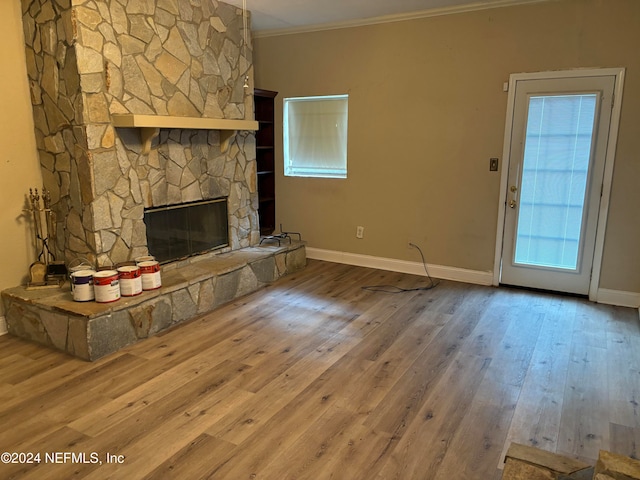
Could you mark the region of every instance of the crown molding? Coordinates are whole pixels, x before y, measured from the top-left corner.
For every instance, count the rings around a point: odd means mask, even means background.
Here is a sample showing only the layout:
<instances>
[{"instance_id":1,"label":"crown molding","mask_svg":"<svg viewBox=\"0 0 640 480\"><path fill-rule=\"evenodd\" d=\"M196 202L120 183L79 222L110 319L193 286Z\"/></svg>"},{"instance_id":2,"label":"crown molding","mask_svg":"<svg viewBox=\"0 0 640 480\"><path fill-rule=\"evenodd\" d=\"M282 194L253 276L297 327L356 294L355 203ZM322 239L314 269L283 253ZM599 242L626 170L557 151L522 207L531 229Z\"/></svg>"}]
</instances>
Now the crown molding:
<instances>
[{"instance_id":1,"label":"crown molding","mask_svg":"<svg viewBox=\"0 0 640 480\"><path fill-rule=\"evenodd\" d=\"M447 7L435 8L400 14L396 14L350 21L328 23L316 25L259 31L252 32L253 39L323 31L397 22L448 15L519 5L540 3L559 0L485 0L469 4Z\"/></svg>"}]
</instances>

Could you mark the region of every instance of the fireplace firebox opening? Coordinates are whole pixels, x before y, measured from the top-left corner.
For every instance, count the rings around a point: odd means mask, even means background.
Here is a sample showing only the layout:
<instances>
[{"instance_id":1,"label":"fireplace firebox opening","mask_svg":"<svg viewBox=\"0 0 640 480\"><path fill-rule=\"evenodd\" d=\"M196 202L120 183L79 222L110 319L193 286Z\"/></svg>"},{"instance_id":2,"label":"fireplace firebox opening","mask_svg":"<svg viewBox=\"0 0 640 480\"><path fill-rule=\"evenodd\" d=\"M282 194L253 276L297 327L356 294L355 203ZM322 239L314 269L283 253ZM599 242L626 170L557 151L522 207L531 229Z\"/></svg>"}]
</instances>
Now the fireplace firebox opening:
<instances>
[{"instance_id":1,"label":"fireplace firebox opening","mask_svg":"<svg viewBox=\"0 0 640 480\"><path fill-rule=\"evenodd\" d=\"M227 197L145 209L144 217L147 233L147 243L149 252L159 263L166 263L213 250L219 249L229 245L228 228Z\"/></svg>"}]
</instances>

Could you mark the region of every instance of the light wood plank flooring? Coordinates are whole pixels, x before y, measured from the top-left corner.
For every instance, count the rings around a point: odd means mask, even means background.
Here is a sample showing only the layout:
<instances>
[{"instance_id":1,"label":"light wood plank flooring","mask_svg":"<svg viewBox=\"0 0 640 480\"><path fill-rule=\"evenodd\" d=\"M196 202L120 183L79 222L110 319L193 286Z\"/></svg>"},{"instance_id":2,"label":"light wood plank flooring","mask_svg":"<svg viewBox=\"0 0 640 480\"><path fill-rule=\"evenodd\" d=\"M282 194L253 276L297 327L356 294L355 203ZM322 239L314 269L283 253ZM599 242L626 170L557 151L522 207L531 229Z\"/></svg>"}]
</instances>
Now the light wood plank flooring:
<instances>
[{"instance_id":1,"label":"light wood plank flooring","mask_svg":"<svg viewBox=\"0 0 640 480\"><path fill-rule=\"evenodd\" d=\"M388 284L411 289L425 284L421 277L309 260L308 268L212 313L91 364L9 336L0 337L0 452L40 452L41 464L0 464L0 478L39 479L324 479L500 479L502 458L511 440L594 462L600 448L638 457L640 441L640 333L637 310L597 305L580 299L504 288L500 289L443 281L433 290L393 294L367 291L362 286ZM48 457L54 452L84 454L86 458ZM108 463L106 454L119 455L123 463Z\"/></svg>"}]
</instances>

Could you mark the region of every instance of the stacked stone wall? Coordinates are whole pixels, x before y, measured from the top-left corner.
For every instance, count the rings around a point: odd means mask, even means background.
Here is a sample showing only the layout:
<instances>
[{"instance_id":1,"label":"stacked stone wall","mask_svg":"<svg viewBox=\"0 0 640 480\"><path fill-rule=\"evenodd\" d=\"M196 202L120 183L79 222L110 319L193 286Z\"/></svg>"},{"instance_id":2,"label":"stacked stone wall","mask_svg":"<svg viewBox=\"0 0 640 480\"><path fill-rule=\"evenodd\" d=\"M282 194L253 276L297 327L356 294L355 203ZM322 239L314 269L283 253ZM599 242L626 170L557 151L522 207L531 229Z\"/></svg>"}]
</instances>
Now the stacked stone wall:
<instances>
[{"instance_id":1,"label":"stacked stone wall","mask_svg":"<svg viewBox=\"0 0 640 480\"><path fill-rule=\"evenodd\" d=\"M69 1L24 1L22 6L27 72L30 87L36 139L44 186L49 191L56 216L57 244L51 245L57 257L62 257L65 250L72 249L78 252L90 252L82 222L85 207L92 199L88 153L82 115L83 110L81 89L74 46L76 33Z\"/></svg>"},{"instance_id":2,"label":"stacked stone wall","mask_svg":"<svg viewBox=\"0 0 640 480\"><path fill-rule=\"evenodd\" d=\"M253 88L243 88L245 75L252 79L251 49L244 42L242 11L218 1L158 0L23 0L23 17L36 132L45 186L51 193L58 220L58 251L68 261L81 256L99 265L109 265L147 254L144 208L219 197L229 197L230 249L254 245L259 241L254 134L239 132L223 153L218 131L163 130L148 154L143 153L139 135L135 129L114 129L110 115L125 113L239 119L253 118Z\"/></svg>"}]
</instances>

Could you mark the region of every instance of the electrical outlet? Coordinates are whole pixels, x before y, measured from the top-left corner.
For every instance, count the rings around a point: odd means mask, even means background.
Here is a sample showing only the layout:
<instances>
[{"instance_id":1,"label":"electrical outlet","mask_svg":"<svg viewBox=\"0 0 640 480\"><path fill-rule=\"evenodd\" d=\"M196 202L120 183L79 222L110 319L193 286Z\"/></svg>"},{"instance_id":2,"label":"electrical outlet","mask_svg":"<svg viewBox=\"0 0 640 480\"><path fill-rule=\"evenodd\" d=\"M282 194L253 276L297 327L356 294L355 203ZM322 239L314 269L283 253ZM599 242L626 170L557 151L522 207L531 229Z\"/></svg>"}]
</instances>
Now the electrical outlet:
<instances>
[{"instance_id":1,"label":"electrical outlet","mask_svg":"<svg viewBox=\"0 0 640 480\"><path fill-rule=\"evenodd\" d=\"M362 226L357 226L356 233L356 237L360 239L362 239L364 236L364 227Z\"/></svg>"}]
</instances>

